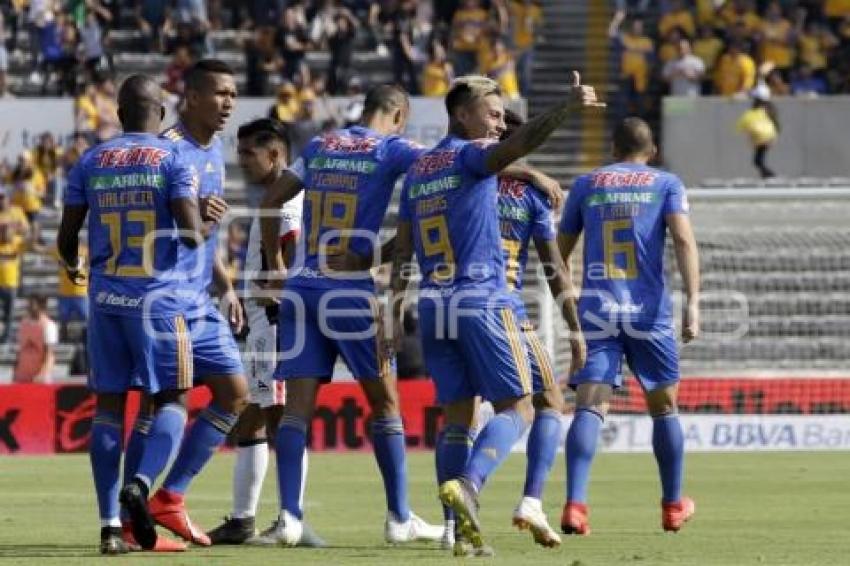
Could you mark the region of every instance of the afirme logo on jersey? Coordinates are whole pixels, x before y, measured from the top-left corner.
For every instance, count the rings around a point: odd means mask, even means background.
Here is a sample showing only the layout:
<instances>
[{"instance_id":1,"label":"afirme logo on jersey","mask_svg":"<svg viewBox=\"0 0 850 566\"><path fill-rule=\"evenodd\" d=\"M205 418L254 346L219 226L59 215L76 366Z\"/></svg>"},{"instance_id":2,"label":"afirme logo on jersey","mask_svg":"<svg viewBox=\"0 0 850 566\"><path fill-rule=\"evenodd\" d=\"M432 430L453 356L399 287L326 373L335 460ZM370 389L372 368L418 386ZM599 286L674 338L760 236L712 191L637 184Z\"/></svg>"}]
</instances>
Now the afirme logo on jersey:
<instances>
[{"instance_id":1,"label":"afirme logo on jersey","mask_svg":"<svg viewBox=\"0 0 850 566\"><path fill-rule=\"evenodd\" d=\"M130 297L123 295L118 295L104 291L101 291L96 298L96 302L100 305L121 307L128 308L140 308L142 305L143 297Z\"/></svg>"}]
</instances>

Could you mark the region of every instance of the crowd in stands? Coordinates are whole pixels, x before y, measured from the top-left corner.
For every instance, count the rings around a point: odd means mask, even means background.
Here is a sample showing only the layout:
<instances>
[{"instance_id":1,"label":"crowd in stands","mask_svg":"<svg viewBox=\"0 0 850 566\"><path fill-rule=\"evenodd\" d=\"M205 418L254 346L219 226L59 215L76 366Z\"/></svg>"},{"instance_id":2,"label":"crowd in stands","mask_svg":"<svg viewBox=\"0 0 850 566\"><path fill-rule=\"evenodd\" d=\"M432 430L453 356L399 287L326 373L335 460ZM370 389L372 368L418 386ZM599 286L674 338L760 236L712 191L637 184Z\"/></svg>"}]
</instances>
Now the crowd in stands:
<instances>
[{"instance_id":1,"label":"crowd in stands","mask_svg":"<svg viewBox=\"0 0 850 566\"><path fill-rule=\"evenodd\" d=\"M537 0L133 0L0 0L0 97L7 95L6 78L10 56L29 59L29 82L41 85L41 95L76 96L99 76L114 70L112 31L123 28L135 30L138 52L168 54L172 59L165 74L164 86L178 97L182 88L181 73L194 59L216 54L210 32L216 30L242 30L247 80L243 95L270 96L282 82L333 95L347 94L357 74L354 68L355 49L369 51L388 62L395 80L414 94L442 96L453 77L478 71L499 81L508 97L516 97L530 90L535 41L539 41L542 10ZM305 60L308 52L325 51L331 56L321 80L312 77Z\"/></svg>"},{"instance_id":2,"label":"crowd in stands","mask_svg":"<svg viewBox=\"0 0 850 566\"><path fill-rule=\"evenodd\" d=\"M608 33L619 49L622 104L622 112L651 115L656 112L659 98L666 94L682 96L717 95L745 98L760 86L774 96L818 96L830 94L850 94L850 0L663 0L659 2L621 0ZM656 26L646 25L657 15ZM651 14L659 5L660 14Z\"/></svg>"}]
</instances>

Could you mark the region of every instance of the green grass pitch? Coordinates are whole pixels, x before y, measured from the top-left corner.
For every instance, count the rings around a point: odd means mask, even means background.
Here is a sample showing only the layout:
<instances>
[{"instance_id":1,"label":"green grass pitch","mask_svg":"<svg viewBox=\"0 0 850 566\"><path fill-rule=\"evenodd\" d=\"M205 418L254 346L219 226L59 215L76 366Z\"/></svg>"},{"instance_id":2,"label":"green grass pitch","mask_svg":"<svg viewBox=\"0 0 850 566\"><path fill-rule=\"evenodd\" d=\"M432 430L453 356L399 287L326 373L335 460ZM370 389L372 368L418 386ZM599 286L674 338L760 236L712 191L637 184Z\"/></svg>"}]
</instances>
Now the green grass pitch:
<instances>
[{"instance_id":1,"label":"green grass pitch","mask_svg":"<svg viewBox=\"0 0 850 566\"><path fill-rule=\"evenodd\" d=\"M583 538L566 538L560 549L548 550L535 546L528 534L515 531L510 524L511 511L519 498L524 471L524 456L514 454L489 482L482 499L482 517L486 538L497 549L495 559L469 559L487 563L582 566L615 564L740 565L803 565L850 564L850 457L844 453L763 453L759 454L697 454L687 457L686 491L697 500L697 517L679 534L664 534L660 528L657 479L652 455L600 455L595 465L591 494L593 535ZM26 457L0 456L0 564L90 564L104 559L115 563L264 565L277 564L403 564L410 566L461 562L427 543L388 548L383 542L384 495L371 454L322 454L312 455L306 506L308 520L333 547L323 550L235 547L193 548L181 555L134 554L127 557L103 558L96 554L98 528L93 490L86 456ZM189 494L190 511L198 524L211 529L230 508L232 454L219 454L196 482ZM440 519L430 453L410 454L410 491L413 510L433 522ZM545 494L545 506L553 525L558 523L563 502L563 462L560 456ZM261 526L265 527L275 514L276 501L272 467L265 486L260 512Z\"/></svg>"}]
</instances>

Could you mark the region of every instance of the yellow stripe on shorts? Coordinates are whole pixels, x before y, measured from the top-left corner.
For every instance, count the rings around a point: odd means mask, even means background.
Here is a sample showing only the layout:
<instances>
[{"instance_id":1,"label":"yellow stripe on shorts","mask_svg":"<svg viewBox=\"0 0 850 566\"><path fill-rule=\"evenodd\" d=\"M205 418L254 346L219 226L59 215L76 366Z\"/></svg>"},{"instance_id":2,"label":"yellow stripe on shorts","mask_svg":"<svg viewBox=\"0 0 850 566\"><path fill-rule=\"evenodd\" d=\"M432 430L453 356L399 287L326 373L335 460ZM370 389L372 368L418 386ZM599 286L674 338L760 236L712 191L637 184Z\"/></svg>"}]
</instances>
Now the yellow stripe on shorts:
<instances>
[{"instance_id":1,"label":"yellow stripe on shorts","mask_svg":"<svg viewBox=\"0 0 850 566\"><path fill-rule=\"evenodd\" d=\"M191 351L191 345L186 326L185 319L181 316L176 316L175 320L177 347L177 358L178 372L177 385L178 389L190 389L192 386L193 361Z\"/></svg>"},{"instance_id":2,"label":"yellow stripe on shorts","mask_svg":"<svg viewBox=\"0 0 850 566\"><path fill-rule=\"evenodd\" d=\"M523 393L526 395L532 393L530 370L525 349L520 339L520 335L514 317L513 312L509 309L502 309L501 314L502 320L506 330L512 353L519 377L521 382Z\"/></svg>"},{"instance_id":3,"label":"yellow stripe on shorts","mask_svg":"<svg viewBox=\"0 0 850 566\"><path fill-rule=\"evenodd\" d=\"M555 384L554 373L548 355L533 328L530 326L523 329L526 339L530 346L541 374L544 389L549 389L554 388Z\"/></svg>"},{"instance_id":4,"label":"yellow stripe on shorts","mask_svg":"<svg viewBox=\"0 0 850 566\"><path fill-rule=\"evenodd\" d=\"M377 298L370 298L369 302L376 328L375 343L375 352L377 363L378 377L384 378L389 377L391 370L391 361L389 357L386 353L383 346L383 339L385 330L380 305Z\"/></svg>"}]
</instances>

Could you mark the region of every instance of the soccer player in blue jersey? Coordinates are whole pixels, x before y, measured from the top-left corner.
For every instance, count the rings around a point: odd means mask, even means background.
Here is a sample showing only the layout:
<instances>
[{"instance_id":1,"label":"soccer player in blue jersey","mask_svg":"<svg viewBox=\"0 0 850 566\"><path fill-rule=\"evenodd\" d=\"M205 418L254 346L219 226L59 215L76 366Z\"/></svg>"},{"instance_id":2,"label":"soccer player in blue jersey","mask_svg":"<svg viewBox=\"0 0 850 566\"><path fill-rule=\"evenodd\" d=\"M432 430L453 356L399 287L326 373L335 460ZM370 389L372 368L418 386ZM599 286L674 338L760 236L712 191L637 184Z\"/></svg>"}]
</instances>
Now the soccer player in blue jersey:
<instances>
[{"instance_id":1,"label":"soccer player in blue jersey","mask_svg":"<svg viewBox=\"0 0 850 566\"><path fill-rule=\"evenodd\" d=\"M218 226L226 207L223 199L225 174L222 144L216 133L222 129L233 110L236 94L233 71L222 61L206 59L196 63L186 74L185 109L178 124L161 134L179 149L181 158L190 169L198 184L198 196L202 211L204 241L195 254L184 262L183 267L189 278L189 287L198 293L198 304L186 315L191 337L188 353L191 357L192 380L188 382L170 398L158 404L157 416L150 422L146 440L143 431L144 416L137 422L128 452L128 464L125 474L127 498L147 500L147 493L179 445L179 450L160 488L151 498L149 512L136 515L146 523L150 518L184 539L203 546L211 544L209 537L191 521L185 508L184 497L190 483L224 441L247 402L248 391L240 356L230 327L241 328L244 314L218 252ZM211 402L188 430L181 446L180 441L186 421L185 394L197 380L208 387L212 395ZM206 290L215 286L227 311L227 321L221 314ZM137 517L132 517L132 532L147 529L148 525L138 525ZM148 465L146 458L150 451L160 457Z\"/></svg>"},{"instance_id":2,"label":"soccer player in blue jersey","mask_svg":"<svg viewBox=\"0 0 850 566\"><path fill-rule=\"evenodd\" d=\"M439 539L443 528L430 525L411 512L408 504L405 441L395 378L379 332L380 318L373 280L368 273L338 273L329 268L328 258L353 253L367 258L377 254L378 232L397 180L424 149L398 135L405 127L409 110L408 95L398 87L386 85L373 88L366 96L361 124L314 138L287 172L268 189L262 205L265 210L275 210L304 189L302 233L293 264L289 270L279 314L281 360L274 376L286 381L287 396L281 424L275 436L281 509L279 519L263 539L269 544L297 545L303 531L301 498L303 457L319 385L331 379L339 355L363 388L372 411L372 438L376 459L383 478L388 509L384 538L390 543ZM279 250L279 219L265 215L261 220L264 250ZM281 253L269 253L267 259L270 270L282 272Z\"/></svg>"},{"instance_id":3,"label":"soccer player in blue jersey","mask_svg":"<svg viewBox=\"0 0 850 566\"><path fill-rule=\"evenodd\" d=\"M89 388L96 393L97 404L91 430L90 456L102 527L100 551L104 554L126 553L129 548L122 538L119 517L119 477L123 439L124 412L128 388L138 388L157 398L191 380L190 363L185 354L188 341L184 313L192 309L198 297L187 291L182 269L183 257L200 243L201 220L197 202L197 188L191 172L173 143L157 137L164 111L160 86L151 78L134 74L124 82L118 94L119 116L125 133L88 151L70 173L58 238L58 248L72 281L83 273L78 254L79 235L87 216L90 257L90 296L92 308L88 334L90 367ZM157 534L151 530L143 533L140 542L152 548ZM173 339L157 339L154 334L170 335Z\"/></svg>"},{"instance_id":4,"label":"soccer player in blue jersey","mask_svg":"<svg viewBox=\"0 0 850 566\"><path fill-rule=\"evenodd\" d=\"M679 378L678 354L669 294L665 283L663 262L666 232L671 234L686 298L682 324L682 339L686 343L697 337L699 330L699 265L697 248L688 215L688 205L683 184L675 175L648 166L656 151L649 126L639 118L628 118L616 127L612 140L616 162L578 178L570 192L560 225L559 243L565 263L569 260L583 231L584 235L583 263L583 289L579 304L580 321L587 340L588 355L585 367L571 377L570 385L577 390L576 408L566 441L567 479L567 500L561 521L563 533L589 534L587 486L600 430L614 389L622 385L621 367L623 355L643 389L653 424L652 442L661 481L662 528L667 531L678 531L695 511L694 501L682 495L684 438L678 417L676 402Z\"/></svg>"},{"instance_id":5,"label":"soccer player in blue jersey","mask_svg":"<svg viewBox=\"0 0 850 566\"><path fill-rule=\"evenodd\" d=\"M436 385L438 402L443 406L445 421L436 452L441 501L456 513L459 536L454 553L467 554L470 541L476 554L485 553L478 516L478 492L533 419L531 372L523 339L513 309L514 302L507 287L498 212L497 174L542 144L576 109L604 105L596 101L594 89L580 85L575 75L568 100L527 123L505 141L497 142L505 128L503 103L498 85L490 79L474 76L457 79L447 95L446 106L450 118L449 135L423 156L408 171L400 206L392 282L394 325L400 327L401 295L408 283L401 273L414 248L422 275L419 297L419 318L426 365ZM497 415L487 423L473 443L470 432L475 420L475 399L478 395L493 403Z\"/></svg>"},{"instance_id":6,"label":"soccer player in blue jersey","mask_svg":"<svg viewBox=\"0 0 850 566\"><path fill-rule=\"evenodd\" d=\"M522 499L514 511L513 523L521 529L529 529L536 543L551 548L560 544L560 537L549 525L542 507L541 496L561 440L561 415L563 408L563 397L559 386L556 382L550 359L530 320L522 297L523 277L532 241L537 252L549 287L570 330L571 362L573 370L584 365L585 347L578 322L575 294L567 267L562 261L556 241L556 233L551 206L543 194L529 182L506 175L500 175L498 189L499 220L508 289L512 294L514 312L520 329L524 336L530 359L535 417L528 435L526 477ZM523 125L522 117L507 108L505 114L506 128L500 139L505 140Z\"/></svg>"}]
</instances>

